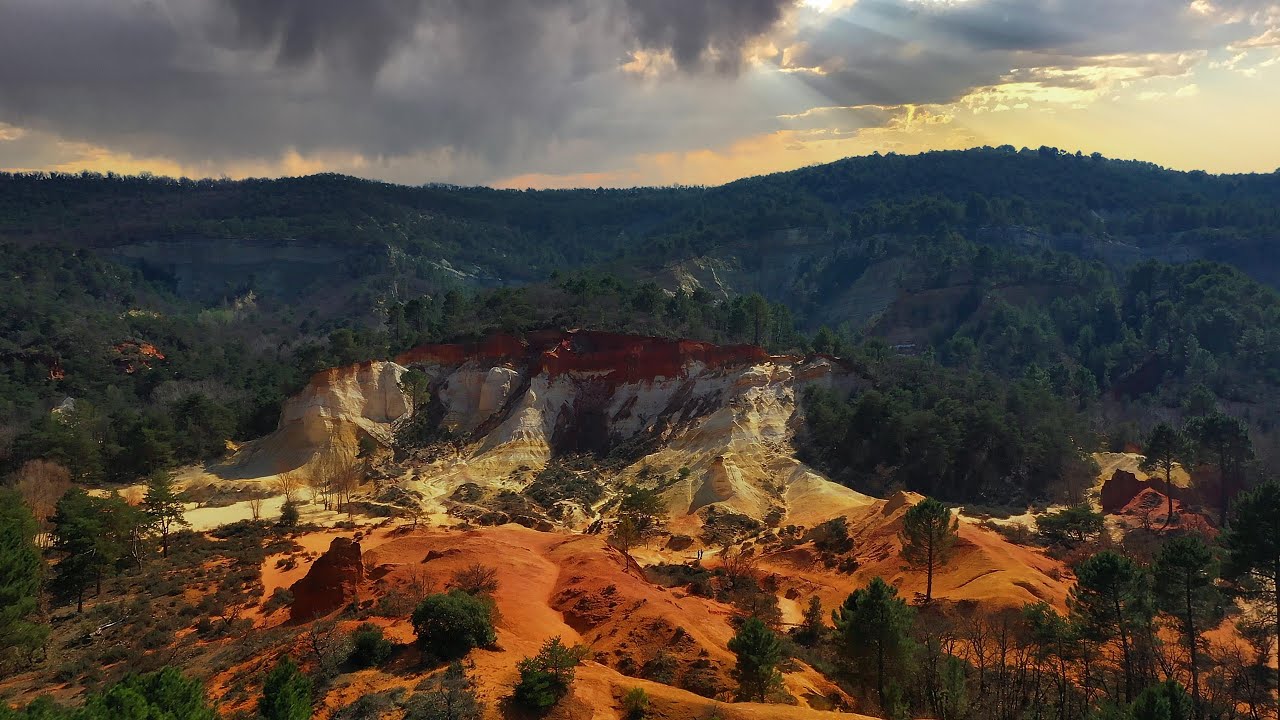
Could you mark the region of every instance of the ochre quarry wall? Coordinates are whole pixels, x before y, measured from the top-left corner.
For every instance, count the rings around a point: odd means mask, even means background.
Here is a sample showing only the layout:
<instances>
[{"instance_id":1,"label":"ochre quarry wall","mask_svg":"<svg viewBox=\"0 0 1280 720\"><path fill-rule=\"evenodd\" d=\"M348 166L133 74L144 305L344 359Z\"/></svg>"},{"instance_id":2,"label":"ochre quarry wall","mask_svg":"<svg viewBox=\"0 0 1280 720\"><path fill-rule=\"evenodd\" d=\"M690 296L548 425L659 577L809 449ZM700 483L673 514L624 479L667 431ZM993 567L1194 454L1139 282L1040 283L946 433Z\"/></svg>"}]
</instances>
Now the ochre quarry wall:
<instances>
[{"instance_id":1,"label":"ochre quarry wall","mask_svg":"<svg viewBox=\"0 0 1280 720\"><path fill-rule=\"evenodd\" d=\"M803 425L799 397L809 385L849 390L859 380L829 356L775 356L758 347L587 331L536 332L524 336L496 335L474 342L422 346L399 356L395 362L370 362L318 372L303 391L285 403L276 433L246 445L229 468L243 478L260 478L309 464L335 450L349 451L364 436L389 445L393 423L407 413L409 404L398 382L408 368L420 369L430 381L430 405L422 408L453 440L397 480L422 497L424 507L444 509L459 487L475 485L489 492L520 491L533 475L557 456L587 453L611 460L613 483L637 482L653 471L664 474L663 497L673 518L722 511L759 519L820 511L807 500L845 493L839 504L859 504L861 497L844 488L814 493L823 478L796 459L792 438Z\"/></svg>"}]
</instances>

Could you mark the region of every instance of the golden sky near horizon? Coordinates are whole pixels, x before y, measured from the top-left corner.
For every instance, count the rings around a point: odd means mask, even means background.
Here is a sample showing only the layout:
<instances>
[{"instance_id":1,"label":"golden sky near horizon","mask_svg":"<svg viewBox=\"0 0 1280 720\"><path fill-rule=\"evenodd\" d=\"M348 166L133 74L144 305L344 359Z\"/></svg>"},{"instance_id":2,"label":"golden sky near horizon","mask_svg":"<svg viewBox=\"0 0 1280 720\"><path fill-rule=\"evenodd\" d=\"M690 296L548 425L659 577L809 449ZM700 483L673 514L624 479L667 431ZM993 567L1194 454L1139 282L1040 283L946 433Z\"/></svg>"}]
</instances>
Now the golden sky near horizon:
<instances>
[{"instance_id":1,"label":"golden sky near horizon","mask_svg":"<svg viewBox=\"0 0 1280 720\"><path fill-rule=\"evenodd\" d=\"M1280 167L1276 120L1280 105L1280 3L1269 0L691 0L510 0L487 7L393 0L282 0L266 4L237 0L70 1L11 0L0 28L0 169L140 173L195 177L281 176L333 171L403 183L450 182L521 188L709 184L875 152L907 153L988 145L1052 146L1211 172L1271 172Z\"/></svg>"}]
</instances>

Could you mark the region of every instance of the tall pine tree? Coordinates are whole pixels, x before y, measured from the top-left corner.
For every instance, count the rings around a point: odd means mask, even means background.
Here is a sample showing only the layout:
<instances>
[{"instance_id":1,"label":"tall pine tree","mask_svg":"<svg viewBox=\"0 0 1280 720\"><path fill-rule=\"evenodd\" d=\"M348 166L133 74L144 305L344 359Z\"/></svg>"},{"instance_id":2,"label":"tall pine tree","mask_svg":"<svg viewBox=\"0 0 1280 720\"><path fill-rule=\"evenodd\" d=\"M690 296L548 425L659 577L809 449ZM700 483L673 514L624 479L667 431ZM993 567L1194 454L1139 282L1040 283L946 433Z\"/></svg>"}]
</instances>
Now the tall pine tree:
<instances>
[{"instance_id":1,"label":"tall pine tree","mask_svg":"<svg viewBox=\"0 0 1280 720\"><path fill-rule=\"evenodd\" d=\"M1199 648L1207 622L1216 613L1220 597L1214 582L1217 570L1212 550L1199 536L1185 535L1172 538L1164 544L1154 563L1155 596L1159 609L1177 618L1182 639L1188 651L1188 672L1191 682L1192 705L1197 718L1201 717L1202 710L1199 671L1200 665Z\"/></svg>"},{"instance_id":2,"label":"tall pine tree","mask_svg":"<svg viewBox=\"0 0 1280 720\"><path fill-rule=\"evenodd\" d=\"M1070 591L1068 606L1085 633L1097 642L1115 642L1120 653L1123 678L1123 695L1125 703L1132 702L1138 689L1135 643L1137 636L1149 627L1152 616L1148 576L1144 569L1130 558L1108 550L1089 557L1076 567L1077 585Z\"/></svg>"},{"instance_id":3,"label":"tall pine tree","mask_svg":"<svg viewBox=\"0 0 1280 720\"><path fill-rule=\"evenodd\" d=\"M901 677L908 674L915 646L910 636L914 612L898 595L897 589L876 576L868 586L853 592L833 614L839 652L854 677L876 689L878 701L882 710L891 711L886 705L891 689L889 684L891 677Z\"/></svg>"},{"instance_id":4,"label":"tall pine tree","mask_svg":"<svg viewBox=\"0 0 1280 720\"><path fill-rule=\"evenodd\" d=\"M37 526L34 518L23 504L17 492L0 488L0 668L28 660L44 643L48 630L45 626L32 620L37 613L43 566L35 541Z\"/></svg>"},{"instance_id":5,"label":"tall pine tree","mask_svg":"<svg viewBox=\"0 0 1280 720\"><path fill-rule=\"evenodd\" d=\"M771 692L781 684L781 677L776 667L783 658L782 646L777 636L756 617L747 619L727 646L737 657L735 676L739 684L738 700L750 702L763 702Z\"/></svg>"},{"instance_id":6,"label":"tall pine tree","mask_svg":"<svg viewBox=\"0 0 1280 720\"><path fill-rule=\"evenodd\" d=\"M172 477L167 471L157 471L148 478L146 493L142 506L151 528L161 536L162 556L167 558L171 531L177 526L188 526L189 522L185 518L183 505L178 498L174 488Z\"/></svg>"},{"instance_id":7,"label":"tall pine tree","mask_svg":"<svg viewBox=\"0 0 1280 720\"><path fill-rule=\"evenodd\" d=\"M932 498L926 498L908 510L904 517L901 538L903 542L902 554L911 564L925 569L927 578L925 598L926 604L932 601L933 580L935 571L948 558L958 532L958 521L943 504Z\"/></svg>"},{"instance_id":8,"label":"tall pine tree","mask_svg":"<svg viewBox=\"0 0 1280 720\"><path fill-rule=\"evenodd\" d=\"M1166 526L1174 521L1172 472L1187 451L1186 437L1167 423L1160 423L1154 427L1146 442L1145 455L1140 467L1145 472L1157 472L1163 477L1167 504Z\"/></svg>"},{"instance_id":9,"label":"tall pine tree","mask_svg":"<svg viewBox=\"0 0 1280 720\"><path fill-rule=\"evenodd\" d=\"M1223 543L1229 553L1224 575L1234 580L1245 595L1269 607L1274 623L1274 644L1277 654L1277 665L1280 669L1280 484L1271 480L1244 494L1237 500L1232 524L1224 534Z\"/></svg>"}]
</instances>

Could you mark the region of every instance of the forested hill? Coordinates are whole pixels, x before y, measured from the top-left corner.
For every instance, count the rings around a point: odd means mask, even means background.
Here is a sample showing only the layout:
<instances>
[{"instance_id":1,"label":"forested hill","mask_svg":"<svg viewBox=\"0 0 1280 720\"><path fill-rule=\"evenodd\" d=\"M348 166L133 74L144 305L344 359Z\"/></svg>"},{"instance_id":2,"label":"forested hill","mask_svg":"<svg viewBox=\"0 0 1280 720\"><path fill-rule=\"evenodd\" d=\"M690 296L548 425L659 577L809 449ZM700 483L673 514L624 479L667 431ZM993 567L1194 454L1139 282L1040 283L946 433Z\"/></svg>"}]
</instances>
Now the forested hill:
<instances>
[{"instance_id":1,"label":"forested hill","mask_svg":"<svg viewBox=\"0 0 1280 720\"><path fill-rule=\"evenodd\" d=\"M332 175L272 180L198 180L94 175L0 174L0 239L114 249L116 255L171 273L178 262L164 245L234 263L238 252L249 258L288 258L290 242L325 248L337 256L359 249L358 271L374 272L392 265L423 277L490 286L544 280L551 271L624 259L629 268L648 273L705 255L749 264L751 255L738 249L776 246L785 232L788 241L836 252L841 245L877 233L935 234L951 230L991 242L1016 242L1079 252L1123 265L1141 259L1211 259L1235 264L1263 281L1280 285L1280 258L1269 250L1280 234L1280 174L1219 176L1164 170L1152 164L1062 153L1052 148L1019 151L1006 147L922 154L859 157L790 172L752 178L713 188L646 188L622 190L512 191L444 186L407 187ZM274 291L266 276L258 294Z\"/></svg>"},{"instance_id":2,"label":"forested hill","mask_svg":"<svg viewBox=\"0 0 1280 720\"><path fill-rule=\"evenodd\" d=\"M1006 386L1004 427L1019 427L1030 414L1044 420L1031 453L1021 436L1009 443L1011 461L992 476L1017 484L1052 452L1136 441L1158 420L1181 423L1222 410L1248 423L1259 456L1280 461L1280 338L1280 175L1221 176L1167 171L1145 163L1008 148L860 158L708 188L542 191L397 186L330 175L281 180L191 181L147 177L0 175L0 473L34 458L54 457L83 478L122 480L219 455L227 444L271 431L282 400L317 369L391 355L414 345L498 331L585 327L862 356L890 399L888 415L943 440L972 421L955 410ZM847 398L818 398L828 411L816 437L838 448L863 418ZM832 473L856 480L888 459L825 454ZM918 365L884 360L889 348L917 356ZM938 468L969 462L957 454L938 455Z\"/></svg>"}]
</instances>

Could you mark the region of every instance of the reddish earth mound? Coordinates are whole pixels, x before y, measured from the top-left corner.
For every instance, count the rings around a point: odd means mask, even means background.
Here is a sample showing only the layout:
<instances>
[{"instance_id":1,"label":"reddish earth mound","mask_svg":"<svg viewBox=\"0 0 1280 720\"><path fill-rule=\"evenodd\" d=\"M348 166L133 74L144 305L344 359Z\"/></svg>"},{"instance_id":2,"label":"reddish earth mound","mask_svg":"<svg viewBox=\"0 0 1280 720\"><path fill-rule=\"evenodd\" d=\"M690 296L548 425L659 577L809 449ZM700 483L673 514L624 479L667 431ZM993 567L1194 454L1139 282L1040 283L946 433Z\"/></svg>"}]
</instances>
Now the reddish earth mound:
<instances>
[{"instance_id":1,"label":"reddish earth mound","mask_svg":"<svg viewBox=\"0 0 1280 720\"><path fill-rule=\"evenodd\" d=\"M1108 480L1103 483L1100 492L1100 503L1104 513L1115 513L1121 511L1146 491L1150 490L1163 496L1166 491L1165 484L1162 480L1146 479L1141 480L1134 474L1122 469L1117 469ZM1171 493L1175 500L1185 500L1188 491L1174 486Z\"/></svg>"},{"instance_id":2,"label":"reddish earth mound","mask_svg":"<svg viewBox=\"0 0 1280 720\"><path fill-rule=\"evenodd\" d=\"M1181 531L1194 531L1213 536L1217 531L1212 522L1202 514L1187 509L1181 500L1175 500L1173 506L1173 517L1170 523L1168 512L1168 497L1149 487L1144 489L1132 500L1115 514L1130 527L1172 526Z\"/></svg>"},{"instance_id":3,"label":"reddish earth mound","mask_svg":"<svg viewBox=\"0 0 1280 720\"><path fill-rule=\"evenodd\" d=\"M333 540L328 550L318 558L304 577L292 585L290 590L294 598L290 611L291 622L306 622L329 614L345 606L358 597L360 584L365 579L360 543L347 538L340 537Z\"/></svg>"},{"instance_id":4,"label":"reddish earth mound","mask_svg":"<svg viewBox=\"0 0 1280 720\"><path fill-rule=\"evenodd\" d=\"M581 642L591 647L595 661L628 675L640 675L656 661L667 664L670 682L707 694L733 686L728 671L734 661L726 646L734 631L727 622L734 612L726 606L655 585L642 578L637 566L596 536L539 533L514 525L463 532L422 532L389 541L369 553L369 566L377 566L374 592L380 594L418 582L424 574L428 585L439 591L447 588L453 573L476 562L496 569L499 586L497 594L499 643L504 649L529 654L547 637L560 634L568 642Z\"/></svg>"}]
</instances>

